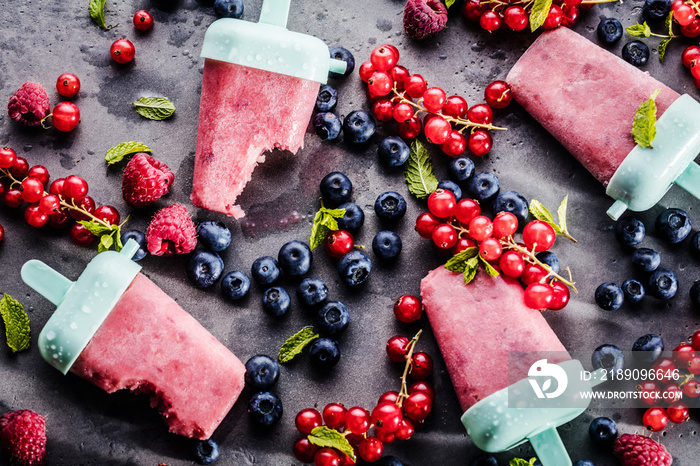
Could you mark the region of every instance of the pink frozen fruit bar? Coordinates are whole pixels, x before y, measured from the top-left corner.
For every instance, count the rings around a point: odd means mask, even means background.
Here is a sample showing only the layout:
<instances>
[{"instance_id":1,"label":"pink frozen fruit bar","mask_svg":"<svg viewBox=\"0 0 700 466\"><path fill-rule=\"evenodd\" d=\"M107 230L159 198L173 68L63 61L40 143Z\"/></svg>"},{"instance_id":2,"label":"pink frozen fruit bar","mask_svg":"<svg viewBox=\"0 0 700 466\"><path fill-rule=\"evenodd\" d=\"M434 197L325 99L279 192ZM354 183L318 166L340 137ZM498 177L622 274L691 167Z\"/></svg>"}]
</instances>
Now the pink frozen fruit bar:
<instances>
[{"instance_id":1,"label":"pink frozen fruit bar","mask_svg":"<svg viewBox=\"0 0 700 466\"><path fill-rule=\"evenodd\" d=\"M560 362L562 352L566 354L566 350L539 311L528 308L524 303L524 290L517 280L504 276L492 277L482 271L477 274L473 281L466 286L462 274L450 272L442 266L430 272L421 282L421 296L429 320L449 373L461 407L465 411L479 401L509 385L509 373L519 379L527 377L531 365L541 358L542 352L558 352L559 360L549 360L553 363ZM511 365L516 361L517 367L509 367L509 352L530 352L540 352L510 360Z\"/></svg>"},{"instance_id":2,"label":"pink frozen fruit bar","mask_svg":"<svg viewBox=\"0 0 700 466\"><path fill-rule=\"evenodd\" d=\"M25 282L56 305L56 310L40 334L39 347L44 359L65 374L70 371L110 393L123 389L150 394L152 407L157 408L174 434L199 439L209 438L227 414L243 389L245 368L241 361L147 277L139 273L140 267L129 259L139 246L131 239L120 253L109 251L101 253L91 261L76 282L70 281L40 261L31 260L22 267L22 277Z\"/></svg>"},{"instance_id":3,"label":"pink frozen fruit bar","mask_svg":"<svg viewBox=\"0 0 700 466\"><path fill-rule=\"evenodd\" d=\"M515 64L506 78L511 87L515 100L561 143L582 165L606 187L606 193L616 201L607 213L616 220L625 210L644 211L655 205L674 183L700 198L700 169L693 161L700 150L700 104L688 95L681 96L671 88L568 28L560 28L541 34ZM656 92L660 92L655 99L657 109L656 136L650 147L636 145L631 131L636 109Z\"/></svg>"},{"instance_id":4,"label":"pink frozen fruit bar","mask_svg":"<svg viewBox=\"0 0 700 466\"><path fill-rule=\"evenodd\" d=\"M259 23L255 23L231 18L221 18L208 27L200 55L205 58L191 200L197 206L239 218L244 216L244 210L234 203L250 179L255 166L264 160L263 153L274 148L295 152L303 146L305 134L321 84L326 82L329 71L343 71L346 63L330 58L328 47L318 38L286 30L286 24L290 0L264 0Z\"/></svg>"}]
</instances>

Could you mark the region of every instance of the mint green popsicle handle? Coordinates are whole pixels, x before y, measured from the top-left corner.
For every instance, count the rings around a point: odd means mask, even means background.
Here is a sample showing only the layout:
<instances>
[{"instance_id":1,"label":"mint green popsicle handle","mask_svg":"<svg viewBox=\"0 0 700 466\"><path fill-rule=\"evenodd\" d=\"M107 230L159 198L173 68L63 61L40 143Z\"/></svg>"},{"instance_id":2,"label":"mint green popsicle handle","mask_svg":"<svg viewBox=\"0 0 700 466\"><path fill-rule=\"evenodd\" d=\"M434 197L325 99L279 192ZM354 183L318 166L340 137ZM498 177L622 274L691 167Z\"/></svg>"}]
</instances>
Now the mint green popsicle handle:
<instances>
[{"instance_id":1,"label":"mint green popsicle handle","mask_svg":"<svg viewBox=\"0 0 700 466\"><path fill-rule=\"evenodd\" d=\"M291 1L292 0L263 0L262 8L259 22L281 27L286 28Z\"/></svg>"},{"instance_id":2,"label":"mint green popsicle handle","mask_svg":"<svg viewBox=\"0 0 700 466\"><path fill-rule=\"evenodd\" d=\"M40 261L36 260L30 260L21 268L21 277L24 282L56 306L59 306L74 283L47 265Z\"/></svg>"},{"instance_id":3,"label":"mint green popsicle handle","mask_svg":"<svg viewBox=\"0 0 700 466\"><path fill-rule=\"evenodd\" d=\"M676 179L675 183L700 200L700 167L696 162L691 162L681 175Z\"/></svg>"},{"instance_id":4,"label":"mint green popsicle handle","mask_svg":"<svg viewBox=\"0 0 700 466\"><path fill-rule=\"evenodd\" d=\"M572 462L560 437L556 429L553 427L529 438L529 440L535 451L540 462L544 465L571 466Z\"/></svg>"}]
</instances>

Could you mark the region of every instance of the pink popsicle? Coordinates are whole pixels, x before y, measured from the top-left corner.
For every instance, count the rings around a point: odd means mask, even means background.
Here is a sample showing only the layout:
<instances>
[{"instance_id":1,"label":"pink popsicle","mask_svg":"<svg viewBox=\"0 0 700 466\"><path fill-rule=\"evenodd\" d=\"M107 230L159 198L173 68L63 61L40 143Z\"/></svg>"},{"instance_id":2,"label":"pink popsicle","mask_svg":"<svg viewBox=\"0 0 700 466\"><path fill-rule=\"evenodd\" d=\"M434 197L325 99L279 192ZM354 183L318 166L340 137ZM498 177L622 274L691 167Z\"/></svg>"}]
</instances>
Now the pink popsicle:
<instances>
[{"instance_id":1,"label":"pink popsicle","mask_svg":"<svg viewBox=\"0 0 700 466\"><path fill-rule=\"evenodd\" d=\"M472 282L465 286L462 274L452 273L442 266L430 272L421 282L422 301L463 411L482 399L509 385L509 351L525 352L530 351L567 352L539 311L528 308L524 303L524 291L518 281L503 275L492 277L480 270ZM526 377L530 366L537 360L541 359L541 353L523 354L517 360L517 367L511 369L511 375L519 379ZM552 363L561 362L562 358L548 361Z\"/></svg>"},{"instance_id":2,"label":"pink popsicle","mask_svg":"<svg viewBox=\"0 0 700 466\"><path fill-rule=\"evenodd\" d=\"M231 408L243 389L245 368L242 362L148 278L139 273L111 311L71 368L72 372L110 393L127 388L136 392L152 394L151 405L161 412L172 433L201 440L209 438Z\"/></svg>"},{"instance_id":3,"label":"pink popsicle","mask_svg":"<svg viewBox=\"0 0 700 466\"><path fill-rule=\"evenodd\" d=\"M600 47L568 28L561 27L544 33L532 44L513 67L505 80L511 85L514 99L545 128L605 186L620 164L635 146L631 133L632 123L636 108L657 89L662 90L656 100L659 117L680 95L651 76Z\"/></svg>"},{"instance_id":4,"label":"pink popsicle","mask_svg":"<svg viewBox=\"0 0 700 466\"><path fill-rule=\"evenodd\" d=\"M320 86L319 82L206 58L203 76L192 195L191 199L194 205L240 218L245 215L243 209L234 203L249 180L256 165L264 160L263 153L268 150L278 148L295 152L302 147L305 131L311 116Z\"/></svg>"}]
</instances>

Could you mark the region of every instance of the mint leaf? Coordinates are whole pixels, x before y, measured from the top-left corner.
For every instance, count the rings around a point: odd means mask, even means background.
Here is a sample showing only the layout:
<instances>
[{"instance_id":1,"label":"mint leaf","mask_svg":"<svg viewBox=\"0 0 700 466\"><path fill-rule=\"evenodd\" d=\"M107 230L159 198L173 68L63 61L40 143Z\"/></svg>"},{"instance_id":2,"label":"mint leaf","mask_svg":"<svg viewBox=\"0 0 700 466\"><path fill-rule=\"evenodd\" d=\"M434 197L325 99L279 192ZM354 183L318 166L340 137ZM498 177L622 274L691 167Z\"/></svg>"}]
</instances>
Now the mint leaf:
<instances>
[{"instance_id":1,"label":"mint leaf","mask_svg":"<svg viewBox=\"0 0 700 466\"><path fill-rule=\"evenodd\" d=\"M301 353L304 347L313 340L319 337L319 335L315 333L312 327L305 327L284 342L280 349L278 358L281 363L285 363L294 359L297 355Z\"/></svg>"},{"instance_id":2,"label":"mint leaf","mask_svg":"<svg viewBox=\"0 0 700 466\"><path fill-rule=\"evenodd\" d=\"M647 38L651 36L651 32L650 28L646 22L646 21L642 24L638 23L632 26L630 26L625 29L628 34L634 37L643 37Z\"/></svg>"},{"instance_id":3,"label":"mint leaf","mask_svg":"<svg viewBox=\"0 0 700 466\"><path fill-rule=\"evenodd\" d=\"M524 459L519 458L515 458L511 460L510 459L509 466L533 466L535 463L536 459L534 458L530 459L529 461Z\"/></svg>"},{"instance_id":4,"label":"mint leaf","mask_svg":"<svg viewBox=\"0 0 700 466\"><path fill-rule=\"evenodd\" d=\"M308 439L311 443L320 447L327 447L334 448L338 450L356 461L354 450L344 435L336 430L325 426L319 426L314 428L308 436Z\"/></svg>"},{"instance_id":5,"label":"mint leaf","mask_svg":"<svg viewBox=\"0 0 700 466\"><path fill-rule=\"evenodd\" d=\"M673 37L674 36L673 31L673 17L674 19L673 11L671 11L666 18L665 23L665 28L667 29L669 37Z\"/></svg>"},{"instance_id":6,"label":"mint leaf","mask_svg":"<svg viewBox=\"0 0 700 466\"><path fill-rule=\"evenodd\" d=\"M410 155L405 168L405 178L408 185L409 192L419 199L427 198L431 193L437 189L438 181L434 174L432 161L430 155L424 145L418 140L414 140L410 149Z\"/></svg>"},{"instance_id":7,"label":"mint leaf","mask_svg":"<svg viewBox=\"0 0 700 466\"><path fill-rule=\"evenodd\" d=\"M538 220L542 221L550 225L554 230L556 234L563 236L571 240L572 242L577 243L576 239L572 237L567 228L566 214L568 203L568 195L566 195L560 205L557 211L559 221L559 225L555 223L554 218L547 208L540 202L534 199L530 202L529 209L530 213Z\"/></svg>"},{"instance_id":8,"label":"mint leaf","mask_svg":"<svg viewBox=\"0 0 700 466\"><path fill-rule=\"evenodd\" d=\"M77 222L82 225L91 233L96 236L100 237L106 233L111 233L112 229L98 223L91 221L82 220Z\"/></svg>"},{"instance_id":9,"label":"mint leaf","mask_svg":"<svg viewBox=\"0 0 700 466\"><path fill-rule=\"evenodd\" d=\"M121 227L117 227L115 231L115 252L119 252L123 249L123 245L121 239ZM121 224L123 225L128 220L128 216L124 223Z\"/></svg>"},{"instance_id":10,"label":"mint leaf","mask_svg":"<svg viewBox=\"0 0 700 466\"><path fill-rule=\"evenodd\" d=\"M658 53L660 62L663 63L664 57L668 46L673 37L667 37L663 39L662 39L659 45Z\"/></svg>"},{"instance_id":11,"label":"mint leaf","mask_svg":"<svg viewBox=\"0 0 700 466\"><path fill-rule=\"evenodd\" d=\"M446 0L445 3L447 9L448 9L454 4L456 0Z\"/></svg>"},{"instance_id":12,"label":"mint leaf","mask_svg":"<svg viewBox=\"0 0 700 466\"><path fill-rule=\"evenodd\" d=\"M656 113L657 109L655 99L660 94L660 89L657 89L648 100L642 102L636 111L634 116L632 128L632 135L637 145L647 148L653 148L651 144L656 135Z\"/></svg>"},{"instance_id":13,"label":"mint leaf","mask_svg":"<svg viewBox=\"0 0 700 466\"><path fill-rule=\"evenodd\" d=\"M465 269L463 274L464 278L464 283L469 284L474 278L478 270L479 258L477 254L475 256L467 260L465 265Z\"/></svg>"},{"instance_id":14,"label":"mint leaf","mask_svg":"<svg viewBox=\"0 0 700 466\"><path fill-rule=\"evenodd\" d=\"M499 276L499 272L487 261L480 255L478 257L479 259L482 263L486 271L490 276L495 277Z\"/></svg>"},{"instance_id":15,"label":"mint leaf","mask_svg":"<svg viewBox=\"0 0 700 466\"><path fill-rule=\"evenodd\" d=\"M568 193L562 201L557 211L560 229L563 233L567 231L566 215L568 203Z\"/></svg>"},{"instance_id":16,"label":"mint leaf","mask_svg":"<svg viewBox=\"0 0 700 466\"><path fill-rule=\"evenodd\" d=\"M144 97L135 102L132 103L136 108L137 113L146 118L154 120L163 120L173 115L176 109L173 103L166 98L156 97Z\"/></svg>"},{"instance_id":17,"label":"mint leaf","mask_svg":"<svg viewBox=\"0 0 700 466\"><path fill-rule=\"evenodd\" d=\"M3 296L0 300L0 315L4 323L6 332L7 345L14 353L28 349L30 345L30 321L22 305L17 301L7 294L3 294Z\"/></svg>"},{"instance_id":18,"label":"mint leaf","mask_svg":"<svg viewBox=\"0 0 700 466\"><path fill-rule=\"evenodd\" d=\"M140 152L145 152L152 153L152 150L145 144L135 141L130 142L123 142L111 148L107 151L105 158L109 166L110 165L117 163L123 160L127 155Z\"/></svg>"},{"instance_id":19,"label":"mint leaf","mask_svg":"<svg viewBox=\"0 0 700 466\"><path fill-rule=\"evenodd\" d=\"M547 208L540 202L533 199L530 204L529 209L530 213L538 220L543 221L553 226L555 225L554 218Z\"/></svg>"},{"instance_id":20,"label":"mint leaf","mask_svg":"<svg viewBox=\"0 0 700 466\"><path fill-rule=\"evenodd\" d=\"M98 245L98 253L100 253L104 252L108 250L113 246L114 240L113 233L109 233L111 234L105 234L100 237L100 241Z\"/></svg>"},{"instance_id":21,"label":"mint leaf","mask_svg":"<svg viewBox=\"0 0 700 466\"><path fill-rule=\"evenodd\" d=\"M531 32L533 32L543 25L548 15L552 5L552 0L535 0L530 13L529 19Z\"/></svg>"},{"instance_id":22,"label":"mint leaf","mask_svg":"<svg viewBox=\"0 0 700 466\"><path fill-rule=\"evenodd\" d=\"M310 249L313 250L322 244L329 233L339 229L339 227L336 219L342 218L345 213L345 209L332 209L321 207L317 213L315 214L309 239Z\"/></svg>"},{"instance_id":23,"label":"mint leaf","mask_svg":"<svg viewBox=\"0 0 700 466\"><path fill-rule=\"evenodd\" d=\"M103 28L107 28L105 21L105 6L106 0L90 0L89 8L89 12L90 16L97 25Z\"/></svg>"},{"instance_id":24,"label":"mint leaf","mask_svg":"<svg viewBox=\"0 0 700 466\"><path fill-rule=\"evenodd\" d=\"M444 267L448 270L455 273L463 273L466 269L468 260L478 255L478 247L470 247L465 250L458 253L453 256L445 263Z\"/></svg>"}]
</instances>

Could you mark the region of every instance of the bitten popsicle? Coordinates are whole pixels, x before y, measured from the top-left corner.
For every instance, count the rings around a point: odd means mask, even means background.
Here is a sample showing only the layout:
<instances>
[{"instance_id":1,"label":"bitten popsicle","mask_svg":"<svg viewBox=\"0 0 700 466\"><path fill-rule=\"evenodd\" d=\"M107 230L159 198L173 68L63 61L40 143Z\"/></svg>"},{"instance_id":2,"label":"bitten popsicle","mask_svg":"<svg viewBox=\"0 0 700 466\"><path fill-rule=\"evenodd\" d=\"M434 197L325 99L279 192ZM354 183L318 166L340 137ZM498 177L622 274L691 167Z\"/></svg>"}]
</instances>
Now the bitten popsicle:
<instances>
[{"instance_id":1,"label":"bitten popsicle","mask_svg":"<svg viewBox=\"0 0 700 466\"><path fill-rule=\"evenodd\" d=\"M276 147L294 152L303 146L303 140L321 84L326 83L329 71L342 73L345 69L345 62L330 58L329 48L320 40L311 36L288 31L286 25L291 0L264 0L259 23L227 18L218 19L208 28L203 43L201 55L205 60L203 75L192 194L191 199L194 205L240 218L246 214L235 202L249 180L256 165L264 160L263 153Z\"/></svg>"},{"instance_id":2,"label":"bitten popsicle","mask_svg":"<svg viewBox=\"0 0 700 466\"><path fill-rule=\"evenodd\" d=\"M109 251L101 253L90 262L77 281L72 282L40 261L32 260L23 265L22 280L58 307L39 336L39 348L44 359L64 374L70 371L110 393L123 389L151 394L151 406L157 408L174 434L205 440L210 437L229 411L243 389L245 368L241 361L147 277L138 272L141 267L129 259L140 246L130 239L120 253Z\"/></svg>"},{"instance_id":3,"label":"bitten popsicle","mask_svg":"<svg viewBox=\"0 0 700 466\"><path fill-rule=\"evenodd\" d=\"M506 78L512 89L514 99L546 129L606 187L606 193L617 200L607 213L615 220L628 208L635 211L647 210L657 203L674 182L700 199L700 168L693 161L700 151L700 104L686 94L682 96L662 83L568 28L563 27L541 34L513 67ZM657 89L661 91L656 100L658 120L656 124L657 134L650 149L637 146L631 133L634 115L639 105L650 97Z\"/></svg>"}]
</instances>

